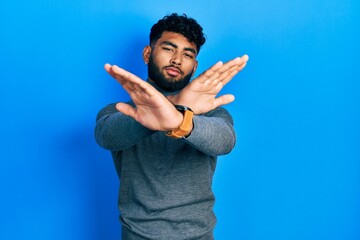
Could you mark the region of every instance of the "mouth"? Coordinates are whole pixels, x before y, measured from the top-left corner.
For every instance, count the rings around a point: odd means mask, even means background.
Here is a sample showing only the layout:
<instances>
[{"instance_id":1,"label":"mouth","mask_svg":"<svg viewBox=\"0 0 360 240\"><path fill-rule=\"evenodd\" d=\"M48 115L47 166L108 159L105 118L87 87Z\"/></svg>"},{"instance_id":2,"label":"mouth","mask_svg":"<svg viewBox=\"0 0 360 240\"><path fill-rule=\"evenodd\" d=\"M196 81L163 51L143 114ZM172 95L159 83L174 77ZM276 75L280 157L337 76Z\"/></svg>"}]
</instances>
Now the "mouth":
<instances>
[{"instance_id":1,"label":"mouth","mask_svg":"<svg viewBox=\"0 0 360 240\"><path fill-rule=\"evenodd\" d=\"M176 77L183 74L183 73L179 68L171 66L167 66L169 67L165 67L165 69L166 73L172 77Z\"/></svg>"}]
</instances>

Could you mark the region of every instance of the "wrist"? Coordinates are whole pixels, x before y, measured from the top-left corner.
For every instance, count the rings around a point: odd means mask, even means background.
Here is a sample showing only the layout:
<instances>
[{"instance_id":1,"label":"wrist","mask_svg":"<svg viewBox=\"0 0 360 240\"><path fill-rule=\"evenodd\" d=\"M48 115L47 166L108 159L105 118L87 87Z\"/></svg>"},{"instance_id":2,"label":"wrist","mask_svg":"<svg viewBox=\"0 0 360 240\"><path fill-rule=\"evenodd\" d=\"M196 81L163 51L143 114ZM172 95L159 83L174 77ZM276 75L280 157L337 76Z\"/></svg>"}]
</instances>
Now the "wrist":
<instances>
[{"instance_id":1,"label":"wrist","mask_svg":"<svg viewBox=\"0 0 360 240\"><path fill-rule=\"evenodd\" d=\"M180 95L182 94L180 93L173 95L169 95L165 97L175 106L182 106L190 109L191 105L191 100L190 102ZM192 111L194 112L193 109Z\"/></svg>"},{"instance_id":2,"label":"wrist","mask_svg":"<svg viewBox=\"0 0 360 240\"><path fill-rule=\"evenodd\" d=\"M181 114L181 112L177 110L176 113L176 117L174 117L173 126L175 126L166 130L167 132L171 132L179 128L182 123L184 119L184 116L182 112Z\"/></svg>"},{"instance_id":3,"label":"wrist","mask_svg":"<svg viewBox=\"0 0 360 240\"><path fill-rule=\"evenodd\" d=\"M166 97L173 105L177 104L175 103L176 99L176 95L167 95Z\"/></svg>"},{"instance_id":4,"label":"wrist","mask_svg":"<svg viewBox=\"0 0 360 240\"><path fill-rule=\"evenodd\" d=\"M193 121L192 123L193 115L193 111L189 108L185 106L179 105L175 105L175 107L179 112L182 115L182 119L180 125L175 129L174 129L166 134L166 135L171 137L174 138L181 138L189 136L193 128Z\"/></svg>"}]
</instances>

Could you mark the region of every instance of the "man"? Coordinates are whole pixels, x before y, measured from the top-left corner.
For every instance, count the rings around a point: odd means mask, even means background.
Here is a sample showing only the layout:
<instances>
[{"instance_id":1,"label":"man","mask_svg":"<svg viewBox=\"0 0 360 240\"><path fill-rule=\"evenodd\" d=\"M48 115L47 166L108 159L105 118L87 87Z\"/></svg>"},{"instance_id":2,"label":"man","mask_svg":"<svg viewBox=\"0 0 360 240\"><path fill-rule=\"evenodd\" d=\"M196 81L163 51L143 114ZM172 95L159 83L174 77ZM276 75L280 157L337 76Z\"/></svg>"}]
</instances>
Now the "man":
<instances>
[{"instance_id":1,"label":"man","mask_svg":"<svg viewBox=\"0 0 360 240\"><path fill-rule=\"evenodd\" d=\"M196 58L205 40L201 27L195 20L184 15L171 14L158 21L151 29L150 38L150 45L144 48L143 58L148 67L148 81L144 81L129 72L114 65L106 64L104 69L118 81L131 97L131 102L112 104L107 106L98 113L95 136L99 145L111 151L117 172L120 179L119 202L120 218L122 226L122 239L164 239L168 240L183 239L212 239L216 218L213 211L214 197L211 187L217 156L227 154L234 148L235 140L232 116L221 106L234 101L234 96L230 94L216 97L219 92L246 64L248 57L236 58L224 64L220 61L191 82L190 81L198 65Z\"/></svg>"}]
</instances>

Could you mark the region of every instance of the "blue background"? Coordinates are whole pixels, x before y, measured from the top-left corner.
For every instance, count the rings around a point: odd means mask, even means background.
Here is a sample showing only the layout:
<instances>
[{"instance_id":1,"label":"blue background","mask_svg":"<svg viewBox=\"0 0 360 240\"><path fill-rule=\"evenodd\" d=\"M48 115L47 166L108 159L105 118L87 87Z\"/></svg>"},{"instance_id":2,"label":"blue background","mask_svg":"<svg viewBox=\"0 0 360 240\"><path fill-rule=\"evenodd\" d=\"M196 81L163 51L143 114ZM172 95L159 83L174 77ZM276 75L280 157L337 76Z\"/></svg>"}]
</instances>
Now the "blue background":
<instances>
[{"instance_id":1,"label":"blue background","mask_svg":"<svg viewBox=\"0 0 360 240\"><path fill-rule=\"evenodd\" d=\"M355 0L231 1L111 1L89 0L53 1L32 0L28 1L1 1L0 6L0 79L1 134L0 169L0 239L120 239L117 204L118 181L109 153L96 145L93 136L96 113L107 103L128 99L122 88L102 69L105 62L119 65L145 78L146 69L141 58L142 49L148 42L149 29L160 17L173 12L186 13L200 22L207 36L207 42L200 53L197 75L219 60L225 61L246 53L251 57L247 67L224 88L223 93L234 93L237 101L227 106L234 116L238 141L233 153L219 159L214 184L218 222L215 232L216 239L277 240L360 239L360 72L359 61L360 51L359 2Z\"/></svg>"}]
</instances>

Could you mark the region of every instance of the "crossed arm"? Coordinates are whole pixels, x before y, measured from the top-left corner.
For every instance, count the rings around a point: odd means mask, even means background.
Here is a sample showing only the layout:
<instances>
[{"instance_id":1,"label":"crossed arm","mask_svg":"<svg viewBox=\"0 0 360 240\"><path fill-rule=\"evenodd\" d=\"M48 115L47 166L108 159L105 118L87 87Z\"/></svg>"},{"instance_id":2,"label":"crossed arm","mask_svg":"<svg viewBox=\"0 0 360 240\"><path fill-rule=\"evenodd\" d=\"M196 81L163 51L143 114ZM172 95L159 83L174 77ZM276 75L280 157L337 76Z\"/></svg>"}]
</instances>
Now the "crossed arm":
<instances>
[{"instance_id":1,"label":"crossed arm","mask_svg":"<svg viewBox=\"0 0 360 240\"><path fill-rule=\"evenodd\" d=\"M218 62L195 79L183 89L178 94L166 97L155 89L155 88L135 75L115 65L106 64L105 68L108 73L117 80L128 93L136 106L135 108L125 103L118 103L116 106L117 110L131 117L148 129L160 131L170 131L178 127L182 121L183 117L175 108L173 104L185 105L191 108L195 114L201 114L207 112L216 108L234 101L234 95L228 94L217 97L217 95L226 84L239 72L244 68L248 60L248 55L242 57L238 57L226 63Z\"/></svg>"}]
</instances>

